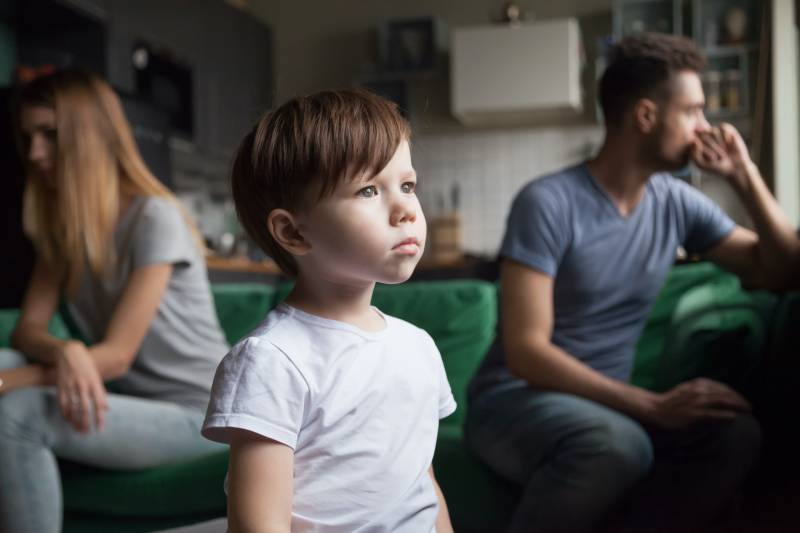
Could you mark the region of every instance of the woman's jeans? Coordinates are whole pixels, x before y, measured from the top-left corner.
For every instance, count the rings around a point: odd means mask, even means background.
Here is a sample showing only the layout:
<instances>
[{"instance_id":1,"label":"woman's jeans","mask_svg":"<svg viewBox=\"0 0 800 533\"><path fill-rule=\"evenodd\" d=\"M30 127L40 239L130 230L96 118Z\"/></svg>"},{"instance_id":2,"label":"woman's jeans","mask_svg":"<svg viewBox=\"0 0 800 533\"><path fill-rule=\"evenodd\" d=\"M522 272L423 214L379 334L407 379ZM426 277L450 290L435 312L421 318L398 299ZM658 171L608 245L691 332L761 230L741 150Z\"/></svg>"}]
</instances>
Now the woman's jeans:
<instances>
[{"instance_id":1,"label":"woman's jeans","mask_svg":"<svg viewBox=\"0 0 800 533\"><path fill-rule=\"evenodd\" d=\"M467 443L472 451L502 477L523 486L522 496L509 528L514 532L580 532L602 529L641 531L705 531L737 494L746 476L755 464L760 447L760 428L750 415L741 415L730 421L701 422L687 429L670 431L645 428L628 416L591 401L569 394L535 390L528 386L509 383L487 390L470 402L465 429Z\"/></svg>"},{"instance_id":2,"label":"woman's jeans","mask_svg":"<svg viewBox=\"0 0 800 533\"><path fill-rule=\"evenodd\" d=\"M136 470L184 460L225 449L222 445L201 438L200 429L205 414L196 409L182 407L173 403L121 395L109 394L104 428L100 431L92 430L85 434L76 432L60 412L55 389L51 387L31 387L16 390L0 396L0 531L20 533L55 533L61 531L62 513L62 499L59 472L56 457L101 468L120 470ZM26 364L24 357L16 351L0 349L0 368L9 368Z\"/></svg>"}]
</instances>

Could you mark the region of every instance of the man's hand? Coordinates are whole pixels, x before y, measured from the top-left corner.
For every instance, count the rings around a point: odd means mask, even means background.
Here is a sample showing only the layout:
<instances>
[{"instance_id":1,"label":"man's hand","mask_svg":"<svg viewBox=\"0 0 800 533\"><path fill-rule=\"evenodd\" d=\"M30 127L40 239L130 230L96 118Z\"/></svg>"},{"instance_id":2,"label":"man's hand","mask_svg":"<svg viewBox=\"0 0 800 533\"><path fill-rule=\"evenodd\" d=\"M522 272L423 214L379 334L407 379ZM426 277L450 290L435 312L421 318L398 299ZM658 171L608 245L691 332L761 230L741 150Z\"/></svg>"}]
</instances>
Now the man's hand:
<instances>
[{"instance_id":1,"label":"man's hand","mask_svg":"<svg viewBox=\"0 0 800 533\"><path fill-rule=\"evenodd\" d=\"M653 416L647 421L662 428L682 428L700 420L715 419L733 419L737 414L751 411L751 407L747 400L734 390L723 383L703 378L697 378L678 385L668 391L657 396Z\"/></svg>"},{"instance_id":2,"label":"man's hand","mask_svg":"<svg viewBox=\"0 0 800 533\"><path fill-rule=\"evenodd\" d=\"M59 405L64 416L77 431L84 433L88 432L91 427L90 416L94 414L94 423L97 430L102 430L105 412L108 408L105 387L96 365L86 346L81 342L69 341L60 348L55 358L56 383L58 392Z\"/></svg>"},{"instance_id":3,"label":"man's hand","mask_svg":"<svg viewBox=\"0 0 800 533\"><path fill-rule=\"evenodd\" d=\"M738 131L730 124L724 123L717 127L713 128L709 131L699 133L698 138L692 148L692 160L702 170L717 174L727 179L735 187L740 191L747 187L747 176L754 166L749 154L747 147Z\"/></svg>"}]
</instances>

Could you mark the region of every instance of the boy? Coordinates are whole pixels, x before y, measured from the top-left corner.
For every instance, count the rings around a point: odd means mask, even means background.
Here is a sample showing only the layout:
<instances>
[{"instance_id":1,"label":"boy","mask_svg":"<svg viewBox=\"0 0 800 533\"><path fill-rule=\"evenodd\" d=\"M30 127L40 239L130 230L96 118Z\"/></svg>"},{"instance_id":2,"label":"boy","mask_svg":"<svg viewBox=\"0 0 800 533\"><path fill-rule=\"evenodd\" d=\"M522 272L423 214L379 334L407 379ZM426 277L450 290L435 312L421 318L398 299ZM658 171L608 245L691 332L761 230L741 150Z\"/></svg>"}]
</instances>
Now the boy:
<instances>
[{"instance_id":1,"label":"boy","mask_svg":"<svg viewBox=\"0 0 800 533\"><path fill-rule=\"evenodd\" d=\"M264 117L242 142L232 172L233 196L242 226L296 283L290 295L254 331L232 348L217 370L203 432L207 438L230 444L228 483L228 518L230 531L405 531L409 532L452 531L443 497L433 476L431 464L439 421L456 409L439 353L429 335L417 328L369 306L375 282L399 283L409 278L422 253L426 234L425 221L415 192L416 176L410 160L409 127L392 103L364 91L342 89L294 99Z\"/></svg>"}]
</instances>

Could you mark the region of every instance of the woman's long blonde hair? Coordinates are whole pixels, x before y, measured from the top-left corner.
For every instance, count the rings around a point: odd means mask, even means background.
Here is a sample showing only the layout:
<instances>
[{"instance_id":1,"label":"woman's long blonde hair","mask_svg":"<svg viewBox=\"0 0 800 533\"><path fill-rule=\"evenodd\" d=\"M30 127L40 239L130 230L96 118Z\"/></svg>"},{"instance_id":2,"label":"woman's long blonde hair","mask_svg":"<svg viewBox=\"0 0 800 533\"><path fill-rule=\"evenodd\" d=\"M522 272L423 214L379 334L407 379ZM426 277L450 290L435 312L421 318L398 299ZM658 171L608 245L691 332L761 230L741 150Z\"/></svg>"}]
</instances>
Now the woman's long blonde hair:
<instances>
[{"instance_id":1,"label":"woman's long blonde hair","mask_svg":"<svg viewBox=\"0 0 800 533\"><path fill-rule=\"evenodd\" d=\"M164 197L180 205L170 191L149 172L140 154L118 97L106 82L95 76L81 71L66 70L38 78L23 88L20 95L18 109L35 106L49 107L55 111L57 138L55 177L52 182L29 174L24 197L23 225L41 258L59 274L68 292L76 292L86 265L94 275L103 276L115 263L113 236L123 196L155 196ZM199 232L185 211L181 208L201 250L205 251Z\"/></svg>"}]
</instances>

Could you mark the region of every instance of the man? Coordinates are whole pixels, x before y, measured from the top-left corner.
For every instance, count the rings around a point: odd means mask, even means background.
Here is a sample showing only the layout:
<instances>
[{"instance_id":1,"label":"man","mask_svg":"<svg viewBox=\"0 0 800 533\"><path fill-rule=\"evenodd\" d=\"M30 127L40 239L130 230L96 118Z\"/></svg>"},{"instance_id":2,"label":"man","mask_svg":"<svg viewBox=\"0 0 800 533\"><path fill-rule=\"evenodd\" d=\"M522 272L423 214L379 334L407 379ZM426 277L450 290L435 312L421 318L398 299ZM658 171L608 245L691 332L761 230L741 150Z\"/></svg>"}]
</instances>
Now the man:
<instances>
[{"instance_id":1,"label":"man","mask_svg":"<svg viewBox=\"0 0 800 533\"><path fill-rule=\"evenodd\" d=\"M596 159L530 182L514 200L501 250L501 334L470 387L470 402L465 434L472 450L500 475L525 486L511 531L588 531L603 524L614 514L614 526L638 529L656 526L679 531L708 528L730 501L755 463L760 445L760 431L746 399L726 385L706 379L694 379L659 395L628 384L637 339L680 245L736 273L750 286L778 285L789 278L798 242L755 167L739 134L729 124L713 129L703 116L704 98L699 75L705 63L691 40L673 36L644 33L619 42L600 83L600 100L606 123L606 139ZM757 233L735 225L719 208L699 192L666 173L685 167L691 161L704 169L724 176L739 194L753 217Z\"/></svg>"}]
</instances>

